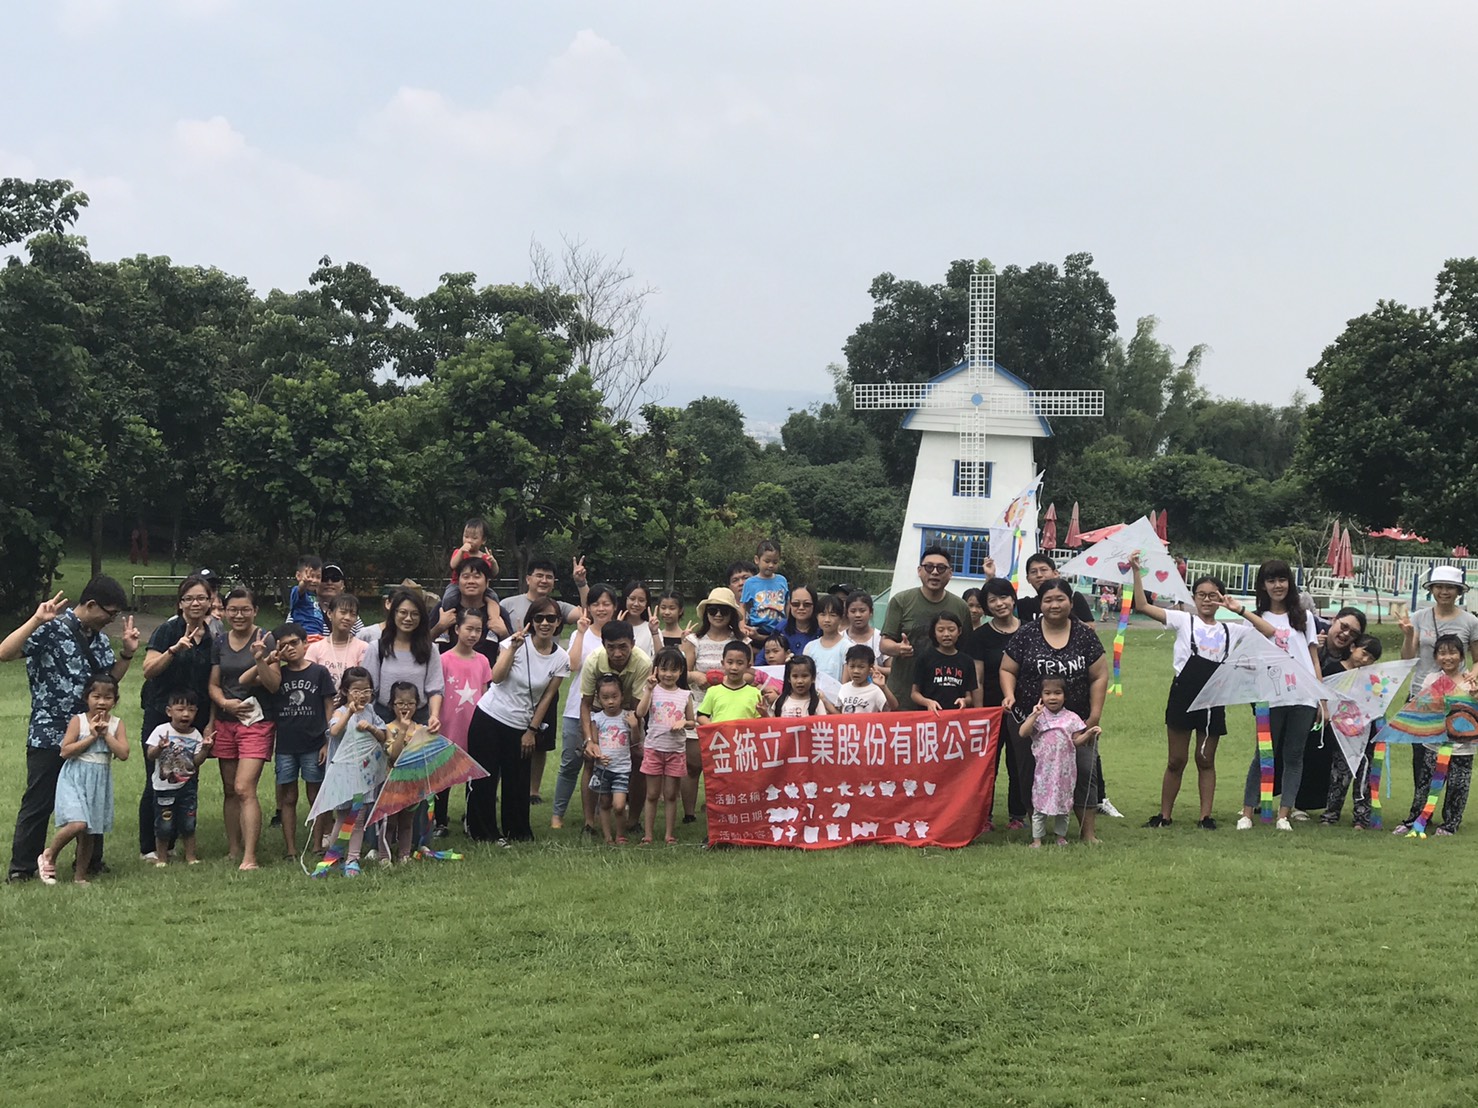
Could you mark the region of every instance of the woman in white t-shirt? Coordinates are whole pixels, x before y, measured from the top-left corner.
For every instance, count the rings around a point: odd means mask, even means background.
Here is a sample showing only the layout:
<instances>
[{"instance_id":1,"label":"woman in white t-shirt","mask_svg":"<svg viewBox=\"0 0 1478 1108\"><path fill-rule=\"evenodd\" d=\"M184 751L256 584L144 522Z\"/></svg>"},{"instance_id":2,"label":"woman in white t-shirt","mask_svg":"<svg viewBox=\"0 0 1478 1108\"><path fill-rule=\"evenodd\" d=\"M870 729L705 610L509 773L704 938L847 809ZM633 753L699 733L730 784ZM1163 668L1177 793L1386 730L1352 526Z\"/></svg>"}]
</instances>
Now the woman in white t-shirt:
<instances>
[{"instance_id":1,"label":"woman in white t-shirt","mask_svg":"<svg viewBox=\"0 0 1478 1108\"><path fill-rule=\"evenodd\" d=\"M1436 641L1441 635L1455 635L1462 645L1465 655L1478 663L1478 616L1458 606L1458 597L1466 592L1463 570L1456 566L1435 566L1430 570L1427 592L1434 605L1400 617L1399 623L1403 633L1401 659L1418 659L1411 675L1409 696L1414 696L1438 670L1434 657ZM1413 774L1414 783L1419 783L1423 775L1424 749L1421 744L1412 744Z\"/></svg>"},{"instance_id":2,"label":"woman in white t-shirt","mask_svg":"<svg viewBox=\"0 0 1478 1108\"><path fill-rule=\"evenodd\" d=\"M467 751L491 776L469 783L466 812L467 832L472 839L504 842L533 840L530 813L530 773L537 732L547 719L551 721L563 678L570 674L570 656L555 640L564 617L555 601L545 598L530 602L523 626L501 643L498 658L492 670L492 682L479 701L468 728ZM501 829L498 816L498 791L502 786Z\"/></svg>"},{"instance_id":3,"label":"woman in white t-shirt","mask_svg":"<svg viewBox=\"0 0 1478 1108\"><path fill-rule=\"evenodd\" d=\"M1168 827L1190 753L1192 735L1199 737L1195 750L1200 811L1198 828L1216 830L1212 810L1216 781L1214 760L1220 736L1226 734L1225 709L1222 705L1192 712L1190 706L1218 667L1225 662L1234 642L1248 630L1244 625L1218 622L1216 614L1222 608L1247 619L1260 631L1271 638L1275 628L1254 613L1247 612L1244 605L1227 597L1221 580L1204 574L1191 585L1194 612L1168 610L1149 602L1144 591L1138 556L1132 559L1135 609L1164 625L1175 634L1172 656L1173 677L1164 714L1169 751L1167 765L1163 778L1160 811L1143 825L1152 828Z\"/></svg>"},{"instance_id":4,"label":"woman in white t-shirt","mask_svg":"<svg viewBox=\"0 0 1478 1108\"><path fill-rule=\"evenodd\" d=\"M1314 679L1319 677L1317 630L1312 613L1306 609L1288 563L1272 558L1261 565L1255 579L1256 611L1272 628L1271 639ZM1274 706L1269 709L1269 722L1275 758L1281 759L1281 785L1276 830L1291 831L1290 815L1302 777L1304 751L1309 732L1322 722L1320 705L1311 697L1308 702ZM1244 806L1236 829L1250 831L1260 795L1260 758L1254 750L1244 789Z\"/></svg>"},{"instance_id":5,"label":"woman in white t-shirt","mask_svg":"<svg viewBox=\"0 0 1478 1108\"><path fill-rule=\"evenodd\" d=\"M581 696L579 678L586 661L602 648L601 630L618 613L618 596L611 586L604 584L590 586L583 611L569 639L568 650L572 689L566 701L561 724L561 756L557 774L550 828L560 829L570 802L581 782L582 770L586 765L585 746L580 719ZM539 782L534 782L534 791L537 796ZM595 830L587 820L586 827Z\"/></svg>"}]
</instances>

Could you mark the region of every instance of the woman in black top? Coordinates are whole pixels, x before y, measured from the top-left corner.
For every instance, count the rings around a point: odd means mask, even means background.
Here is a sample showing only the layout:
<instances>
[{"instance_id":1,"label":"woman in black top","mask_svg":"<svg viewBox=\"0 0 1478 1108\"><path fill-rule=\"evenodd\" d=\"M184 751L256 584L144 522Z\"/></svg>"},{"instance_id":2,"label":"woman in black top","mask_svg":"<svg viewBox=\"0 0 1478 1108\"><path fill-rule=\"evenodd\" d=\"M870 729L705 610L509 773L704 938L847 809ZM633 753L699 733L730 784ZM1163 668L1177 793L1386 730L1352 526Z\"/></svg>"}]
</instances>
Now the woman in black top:
<instances>
[{"instance_id":1,"label":"woman in black top","mask_svg":"<svg viewBox=\"0 0 1478 1108\"><path fill-rule=\"evenodd\" d=\"M978 681L984 707L999 707L1003 701L999 674L1001 660L1011 639L1020 630L1021 622L1016 614L1017 594L1008 579L990 577L980 591L980 598L986 617L968 638L967 651L976 661ZM997 773L1004 750L1008 782L1007 793L1009 829L1018 830L1026 826L1030 816L1032 779L1030 742L1022 740L1016 718L1010 711L1002 715L1002 734L997 749L997 764L992 773Z\"/></svg>"},{"instance_id":2,"label":"woman in black top","mask_svg":"<svg viewBox=\"0 0 1478 1108\"><path fill-rule=\"evenodd\" d=\"M199 574L186 577L178 588L177 613L158 627L148 642L143 666L144 682L141 693L143 727L140 741L141 747L158 726L168 721L166 710L170 694L182 690L192 691L198 700L194 727L204 735L211 732L209 685L211 666L211 635L208 627L214 594L209 581ZM152 784L152 768L144 758L145 784L139 805L139 835L140 855L152 860L155 848L154 794Z\"/></svg>"},{"instance_id":3,"label":"woman in black top","mask_svg":"<svg viewBox=\"0 0 1478 1108\"><path fill-rule=\"evenodd\" d=\"M1003 708L1017 708L1021 719L1038 704L1042 676L1062 677L1065 684L1065 707L1079 715L1089 729L1100 724L1108 683L1108 669L1105 651L1094 629L1072 616L1073 589L1062 579L1051 579L1037 588L1041 618L1020 628L1007 645L1000 669ZM1074 802L1083 840L1095 843L1096 808L1103 798L1101 773L1097 762L1097 739L1077 748L1077 784Z\"/></svg>"}]
</instances>

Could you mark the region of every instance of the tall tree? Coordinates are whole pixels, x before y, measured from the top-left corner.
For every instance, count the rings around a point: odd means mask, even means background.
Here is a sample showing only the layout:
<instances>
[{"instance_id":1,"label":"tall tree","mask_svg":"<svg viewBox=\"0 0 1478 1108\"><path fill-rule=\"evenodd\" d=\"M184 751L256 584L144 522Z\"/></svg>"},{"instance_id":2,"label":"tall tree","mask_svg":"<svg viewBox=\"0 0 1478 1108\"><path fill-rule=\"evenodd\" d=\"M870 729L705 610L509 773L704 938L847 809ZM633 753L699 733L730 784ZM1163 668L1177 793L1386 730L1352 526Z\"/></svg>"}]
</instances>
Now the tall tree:
<instances>
[{"instance_id":1,"label":"tall tree","mask_svg":"<svg viewBox=\"0 0 1478 1108\"><path fill-rule=\"evenodd\" d=\"M1322 397L1308 407L1298 454L1299 464L1317 497L1332 511L1374 526L1399 523L1445 544L1478 540L1467 505L1478 495L1478 465L1468 448L1473 397L1478 389L1478 258L1448 261L1438 277L1434 308L1413 308L1386 301L1353 320L1308 373Z\"/></svg>"}]
</instances>

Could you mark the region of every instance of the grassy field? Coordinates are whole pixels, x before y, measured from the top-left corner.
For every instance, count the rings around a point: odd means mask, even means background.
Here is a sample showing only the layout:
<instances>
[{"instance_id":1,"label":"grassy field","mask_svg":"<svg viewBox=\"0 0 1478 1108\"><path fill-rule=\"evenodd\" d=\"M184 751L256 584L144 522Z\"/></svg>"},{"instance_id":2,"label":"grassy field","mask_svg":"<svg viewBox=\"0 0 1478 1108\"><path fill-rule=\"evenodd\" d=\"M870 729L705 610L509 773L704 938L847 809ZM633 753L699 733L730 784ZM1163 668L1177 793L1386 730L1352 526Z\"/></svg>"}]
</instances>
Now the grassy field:
<instances>
[{"instance_id":1,"label":"grassy field","mask_svg":"<svg viewBox=\"0 0 1478 1108\"><path fill-rule=\"evenodd\" d=\"M131 846L141 763L117 764L119 821L107 853L114 872L89 888L18 886L1 889L0 1104L123 1103L685 1104L1280 1105L1332 1104L1469 1105L1478 1102L1478 1078L1459 1041L1473 1012L1473 850L1466 837L1422 843L1303 824L1293 835L1230 830L1251 745L1249 712L1239 708L1221 760L1220 832L1195 830L1193 777L1170 831L1138 827L1157 807L1170 640L1137 630L1126 649L1126 696L1108 706L1104 758L1111 796L1130 818L1099 822L1104 846L1026 851L1022 834L997 833L970 850L700 851L702 824L681 829L681 847L608 850L564 830L512 851L466 846L466 861L367 873L361 881L308 882L267 831L264 870L242 876L224 861L215 766L203 771L201 841L207 865L158 871L139 862ZM22 665L0 666L0 811L10 820L21 792L26 691ZM1399 760L1388 815L1405 809L1411 786ZM126 719L137 733L137 674L125 684Z\"/></svg>"}]
</instances>

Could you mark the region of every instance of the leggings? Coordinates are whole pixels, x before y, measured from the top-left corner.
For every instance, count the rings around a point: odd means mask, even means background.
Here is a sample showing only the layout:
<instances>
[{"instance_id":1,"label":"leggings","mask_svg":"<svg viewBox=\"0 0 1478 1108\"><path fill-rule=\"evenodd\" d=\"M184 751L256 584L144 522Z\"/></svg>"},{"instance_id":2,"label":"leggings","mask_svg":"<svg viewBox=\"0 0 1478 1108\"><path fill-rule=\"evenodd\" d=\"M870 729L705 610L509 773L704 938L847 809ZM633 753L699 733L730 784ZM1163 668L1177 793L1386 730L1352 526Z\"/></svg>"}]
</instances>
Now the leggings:
<instances>
[{"instance_id":1,"label":"leggings","mask_svg":"<svg viewBox=\"0 0 1478 1108\"><path fill-rule=\"evenodd\" d=\"M572 798L576 795L582 768L585 764L583 735L580 717L563 717L562 728L562 747L553 806L553 815L563 819ZM569 695L576 695L576 690Z\"/></svg>"},{"instance_id":2,"label":"leggings","mask_svg":"<svg viewBox=\"0 0 1478 1108\"><path fill-rule=\"evenodd\" d=\"M1318 710L1314 705L1295 705L1270 708L1269 719L1274 755L1282 762L1281 806L1292 808L1296 800L1302 777L1304 755L1308 736L1317 718ZM1261 770L1258 752L1254 750L1244 789L1244 806L1255 807L1260 803Z\"/></svg>"},{"instance_id":3,"label":"leggings","mask_svg":"<svg viewBox=\"0 0 1478 1108\"><path fill-rule=\"evenodd\" d=\"M1473 774L1473 756L1453 756L1449 761L1441 813L1441 827L1455 834L1460 830ZM1417 819L1426 803L1437 761L1437 751L1418 745L1414 750L1422 752L1422 760L1417 772L1416 788L1410 812L1405 822L1410 825Z\"/></svg>"},{"instance_id":4,"label":"leggings","mask_svg":"<svg viewBox=\"0 0 1478 1108\"><path fill-rule=\"evenodd\" d=\"M1367 828L1371 827L1372 809L1369 787L1369 772L1374 753L1373 744L1367 744L1366 751L1358 765L1358 773L1352 775L1341 752L1336 750L1331 764L1329 788L1324 811L1319 822L1329 825L1338 823L1346 794L1353 781L1353 822L1356 827Z\"/></svg>"},{"instance_id":5,"label":"leggings","mask_svg":"<svg viewBox=\"0 0 1478 1108\"><path fill-rule=\"evenodd\" d=\"M1060 838L1066 838L1069 824L1069 816L1065 814L1049 815L1039 812L1033 812L1031 816L1032 836L1034 840L1039 841L1045 837L1048 821L1052 820L1052 828L1055 835Z\"/></svg>"}]
</instances>

